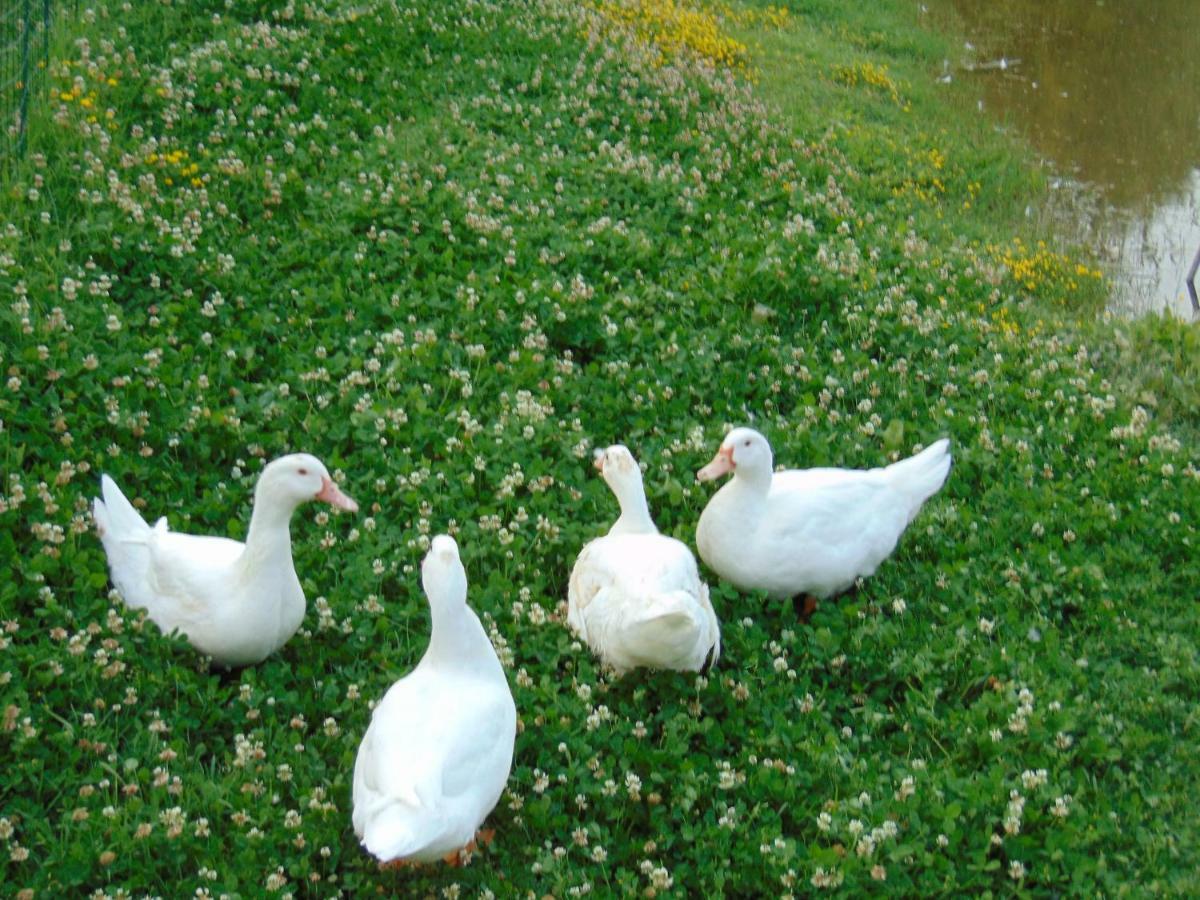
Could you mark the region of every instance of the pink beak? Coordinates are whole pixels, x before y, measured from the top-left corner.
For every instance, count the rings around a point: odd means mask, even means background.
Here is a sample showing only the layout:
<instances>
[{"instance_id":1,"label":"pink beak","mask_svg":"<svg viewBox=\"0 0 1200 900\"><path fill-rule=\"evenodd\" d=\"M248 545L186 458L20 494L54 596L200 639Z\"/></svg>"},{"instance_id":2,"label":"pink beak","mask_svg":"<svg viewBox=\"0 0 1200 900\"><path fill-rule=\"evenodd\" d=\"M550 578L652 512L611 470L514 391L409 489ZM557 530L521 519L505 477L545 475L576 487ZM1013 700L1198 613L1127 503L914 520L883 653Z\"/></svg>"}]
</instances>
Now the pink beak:
<instances>
[{"instance_id":1,"label":"pink beak","mask_svg":"<svg viewBox=\"0 0 1200 900\"><path fill-rule=\"evenodd\" d=\"M603 472L604 466L604 458L603 453L595 457L593 464L595 468L598 472Z\"/></svg>"},{"instance_id":2,"label":"pink beak","mask_svg":"<svg viewBox=\"0 0 1200 900\"><path fill-rule=\"evenodd\" d=\"M736 466L733 460L733 448L722 446L711 462L697 472L696 476L699 481L707 481L716 479L734 470Z\"/></svg>"},{"instance_id":3,"label":"pink beak","mask_svg":"<svg viewBox=\"0 0 1200 900\"><path fill-rule=\"evenodd\" d=\"M323 477L321 490L315 495L314 499L326 502L337 508L356 513L359 505L351 498L344 494L330 478Z\"/></svg>"}]
</instances>

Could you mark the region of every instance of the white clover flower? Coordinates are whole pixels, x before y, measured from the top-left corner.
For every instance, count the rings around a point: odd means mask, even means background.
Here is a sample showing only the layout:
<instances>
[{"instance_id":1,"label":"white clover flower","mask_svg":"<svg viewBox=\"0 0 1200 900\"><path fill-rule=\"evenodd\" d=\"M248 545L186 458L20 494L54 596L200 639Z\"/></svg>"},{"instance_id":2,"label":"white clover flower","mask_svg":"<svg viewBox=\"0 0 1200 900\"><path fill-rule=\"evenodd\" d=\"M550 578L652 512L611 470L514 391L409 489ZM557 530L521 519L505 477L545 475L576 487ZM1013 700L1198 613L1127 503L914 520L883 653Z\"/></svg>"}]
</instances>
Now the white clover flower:
<instances>
[{"instance_id":1,"label":"white clover flower","mask_svg":"<svg viewBox=\"0 0 1200 900\"><path fill-rule=\"evenodd\" d=\"M822 888L835 888L841 884L844 877L842 872L838 869L827 870L823 867L817 866L810 881L813 887Z\"/></svg>"},{"instance_id":2,"label":"white clover flower","mask_svg":"<svg viewBox=\"0 0 1200 900\"><path fill-rule=\"evenodd\" d=\"M1033 790L1047 783L1048 775L1046 768L1037 770L1026 770L1022 773L1021 778L1022 783L1026 790Z\"/></svg>"},{"instance_id":3,"label":"white clover flower","mask_svg":"<svg viewBox=\"0 0 1200 900\"><path fill-rule=\"evenodd\" d=\"M1049 814L1059 819L1065 819L1070 813L1072 799L1071 795L1067 794L1055 798L1053 806L1049 810Z\"/></svg>"},{"instance_id":4,"label":"white clover flower","mask_svg":"<svg viewBox=\"0 0 1200 900\"><path fill-rule=\"evenodd\" d=\"M636 801L640 800L640 793L642 785L641 778L634 773L630 772L625 775L625 784L626 790L630 799Z\"/></svg>"},{"instance_id":5,"label":"white clover flower","mask_svg":"<svg viewBox=\"0 0 1200 900\"><path fill-rule=\"evenodd\" d=\"M659 866L653 869L649 874L649 878L652 886L659 891L664 891L669 889L673 884L673 878L665 867Z\"/></svg>"}]
</instances>

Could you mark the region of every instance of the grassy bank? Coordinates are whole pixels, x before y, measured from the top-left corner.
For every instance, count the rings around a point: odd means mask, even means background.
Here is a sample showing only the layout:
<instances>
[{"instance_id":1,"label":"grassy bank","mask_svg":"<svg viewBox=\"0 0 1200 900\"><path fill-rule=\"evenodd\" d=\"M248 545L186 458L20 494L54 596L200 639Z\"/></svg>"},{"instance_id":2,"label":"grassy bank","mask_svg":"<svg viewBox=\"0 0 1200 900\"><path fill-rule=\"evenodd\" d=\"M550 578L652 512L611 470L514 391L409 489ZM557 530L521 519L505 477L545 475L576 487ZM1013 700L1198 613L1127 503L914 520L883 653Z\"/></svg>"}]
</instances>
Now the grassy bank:
<instances>
[{"instance_id":1,"label":"grassy bank","mask_svg":"<svg viewBox=\"0 0 1200 900\"><path fill-rule=\"evenodd\" d=\"M3 195L0 552L14 563L0 590L1 883L39 895L431 895L801 895L822 888L927 893L1192 893L1196 887L1197 519L1196 409L1176 368L1196 339L1182 328L1076 323L1070 311L1103 289L1086 262L1041 248L1013 224L1030 177L996 138L958 133L920 79L935 51L898 4L880 21L826 2L690 18L659 4L325 2L95 6L69 56L57 62L32 137L39 152ZM949 434L956 468L887 564L858 590L799 624L792 608L712 582L725 653L710 677L638 674L612 681L564 628L565 583L576 552L615 516L614 503L589 466L591 447L624 440L647 466L647 491L660 528L688 542L710 490L693 481L729 424L754 421L786 465L876 466ZM522 726L509 788L490 820L498 839L466 869L380 873L350 830L350 770L374 700L422 654L429 624L415 568L432 533L457 534L478 610L507 664ZM103 470L176 529L244 536L255 476L266 460L291 449L320 455L364 508L354 519L306 508L292 521L296 563L311 606L302 631L278 655L247 671L214 674L182 643L126 611L112 593L87 508ZM786 80L768 73L796 55Z\"/></svg>"}]
</instances>

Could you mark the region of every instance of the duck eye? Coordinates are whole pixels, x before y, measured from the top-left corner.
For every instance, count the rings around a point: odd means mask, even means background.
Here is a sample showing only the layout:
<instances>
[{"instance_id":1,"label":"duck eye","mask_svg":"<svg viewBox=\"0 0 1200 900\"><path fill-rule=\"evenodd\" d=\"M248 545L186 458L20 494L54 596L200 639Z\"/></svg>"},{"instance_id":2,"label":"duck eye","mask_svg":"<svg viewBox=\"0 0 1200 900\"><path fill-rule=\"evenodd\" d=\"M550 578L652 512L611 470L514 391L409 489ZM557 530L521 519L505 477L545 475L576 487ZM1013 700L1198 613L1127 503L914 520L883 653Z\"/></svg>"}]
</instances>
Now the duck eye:
<instances>
[{"instance_id":1,"label":"duck eye","mask_svg":"<svg viewBox=\"0 0 1200 900\"><path fill-rule=\"evenodd\" d=\"M300 468L298 471L299 475L303 476L307 476L309 471L305 468Z\"/></svg>"},{"instance_id":2,"label":"duck eye","mask_svg":"<svg viewBox=\"0 0 1200 900\"><path fill-rule=\"evenodd\" d=\"M751 444L751 441L748 439L746 440L745 440L743 445L748 448Z\"/></svg>"}]
</instances>

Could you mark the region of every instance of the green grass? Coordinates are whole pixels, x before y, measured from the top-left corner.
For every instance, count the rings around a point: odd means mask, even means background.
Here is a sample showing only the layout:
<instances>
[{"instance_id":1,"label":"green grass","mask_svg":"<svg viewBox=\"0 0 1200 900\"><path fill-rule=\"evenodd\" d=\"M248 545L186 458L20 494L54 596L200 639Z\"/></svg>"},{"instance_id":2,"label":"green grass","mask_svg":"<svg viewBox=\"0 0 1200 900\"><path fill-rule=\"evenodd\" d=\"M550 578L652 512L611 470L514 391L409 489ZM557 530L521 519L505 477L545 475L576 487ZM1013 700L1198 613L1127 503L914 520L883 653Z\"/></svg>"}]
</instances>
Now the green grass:
<instances>
[{"instance_id":1,"label":"green grass","mask_svg":"<svg viewBox=\"0 0 1200 900\"><path fill-rule=\"evenodd\" d=\"M923 231L934 230L952 242L955 238L985 242L1010 229L1025 230L1024 210L1046 190L1045 179L1023 146L995 131L982 141L979 133L993 128L958 85L940 85L935 79L949 53L949 38L923 29L913 20L916 7L903 3L843 4L811 0L792 0L775 6L789 11L788 24L778 28L755 22L737 32L751 48L761 96L782 114L800 138L823 134L850 160L860 181L857 195L873 209L890 208L894 216L912 215ZM866 66L876 74L876 82L847 83L846 71Z\"/></svg>"},{"instance_id":2,"label":"green grass","mask_svg":"<svg viewBox=\"0 0 1200 900\"><path fill-rule=\"evenodd\" d=\"M56 64L33 132L38 152L3 192L0 424L0 554L14 562L1 588L0 883L38 895L433 895L803 896L822 884L899 894L1193 894L1196 890L1198 512L1194 330L1167 322L1121 324L1077 318L1103 287L1020 230L1017 213L1038 183L1005 140L961 123L921 79L937 49L896 2L874 17L842 3L794 4L790 24L749 51L764 73L751 86L683 57L665 65L572 3L321 3L98 5L71 57ZM565 578L579 548L616 516L615 503L590 468L590 447L623 440L647 466L647 491L660 528L689 542L710 489L693 481L729 423L754 422L786 465L875 466L949 434L956 468L889 561L853 595L821 605L808 626L791 609L710 579L724 630L722 664L708 677L640 673L612 681L564 627ZM350 770L370 705L422 655L429 621L415 570L430 534L456 532L471 582L470 601L503 648L522 724L510 786L490 820L497 842L466 869L381 874L350 831ZM296 564L311 607L301 633L261 666L214 673L183 643L121 608L86 511L103 470L178 530L243 535L255 476L266 459L299 448L320 455L364 508L354 519L304 508L293 522ZM898 93L842 75L885 64Z\"/></svg>"}]
</instances>

